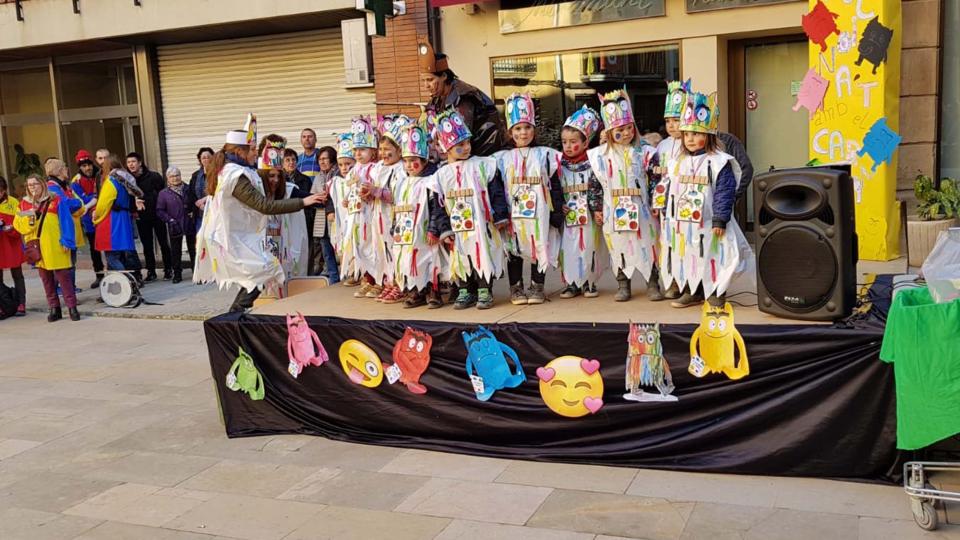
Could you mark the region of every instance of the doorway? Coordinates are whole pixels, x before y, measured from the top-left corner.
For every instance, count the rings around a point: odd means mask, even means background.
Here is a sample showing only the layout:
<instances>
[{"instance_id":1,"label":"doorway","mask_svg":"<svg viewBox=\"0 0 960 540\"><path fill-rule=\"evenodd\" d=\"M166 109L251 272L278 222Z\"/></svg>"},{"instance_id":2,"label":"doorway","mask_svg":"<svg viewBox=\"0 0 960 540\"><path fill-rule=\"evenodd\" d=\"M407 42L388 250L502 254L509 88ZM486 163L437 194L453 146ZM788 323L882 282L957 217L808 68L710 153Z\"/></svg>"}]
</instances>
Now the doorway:
<instances>
[{"instance_id":1,"label":"doorway","mask_svg":"<svg viewBox=\"0 0 960 540\"><path fill-rule=\"evenodd\" d=\"M805 108L797 112L792 111L803 78L808 68L808 46L802 36L789 36L769 39L732 42L729 48L732 69L731 86L731 109L730 128L744 143L757 175L774 168L802 167L808 162L808 116ZM738 205L738 220L752 228L754 210L752 188Z\"/></svg>"}]
</instances>

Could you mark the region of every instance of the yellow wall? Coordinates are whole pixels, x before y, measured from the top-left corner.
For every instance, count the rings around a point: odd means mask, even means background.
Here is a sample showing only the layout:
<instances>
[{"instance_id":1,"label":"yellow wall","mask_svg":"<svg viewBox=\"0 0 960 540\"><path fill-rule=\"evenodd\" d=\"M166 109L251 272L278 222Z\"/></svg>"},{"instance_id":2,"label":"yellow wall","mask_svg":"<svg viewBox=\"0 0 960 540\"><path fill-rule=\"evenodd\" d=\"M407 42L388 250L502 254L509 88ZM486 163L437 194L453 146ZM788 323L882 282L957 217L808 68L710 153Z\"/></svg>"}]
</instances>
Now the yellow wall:
<instances>
[{"instance_id":1,"label":"yellow wall","mask_svg":"<svg viewBox=\"0 0 960 540\"><path fill-rule=\"evenodd\" d=\"M500 35L496 3L486 7L482 3L475 14L469 15L464 7L441 8L442 51L450 56L451 68L464 80L491 94L490 58L581 49L592 49L666 41L681 42L681 69L684 78L692 76L696 90L706 92L718 90L722 111L728 110L726 91L726 40L754 35L799 33L801 16L807 9L806 3L799 2L690 14L686 14L684 0L666 0L666 16ZM726 127L726 116L721 114L721 127ZM718 37L717 31L729 32Z\"/></svg>"},{"instance_id":2,"label":"yellow wall","mask_svg":"<svg viewBox=\"0 0 960 540\"><path fill-rule=\"evenodd\" d=\"M197 27L197 40L203 39L201 26L222 24L334 10L356 8L355 0L285 0L279 1L257 0L145 0L139 8L130 0L81 1L81 15L74 15L70 2L65 0L33 0L22 3L25 21L16 21L14 2L0 4L0 50L105 38L149 32Z\"/></svg>"}]
</instances>

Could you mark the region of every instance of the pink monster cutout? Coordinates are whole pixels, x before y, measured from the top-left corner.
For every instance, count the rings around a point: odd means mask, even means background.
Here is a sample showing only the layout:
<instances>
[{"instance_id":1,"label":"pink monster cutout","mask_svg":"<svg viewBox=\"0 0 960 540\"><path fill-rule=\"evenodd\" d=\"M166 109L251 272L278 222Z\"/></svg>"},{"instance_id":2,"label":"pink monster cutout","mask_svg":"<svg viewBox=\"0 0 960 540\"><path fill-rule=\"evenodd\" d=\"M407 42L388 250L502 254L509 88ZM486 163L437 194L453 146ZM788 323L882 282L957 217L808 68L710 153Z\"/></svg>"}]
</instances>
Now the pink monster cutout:
<instances>
[{"instance_id":1,"label":"pink monster cutout","mask_svg":"<svg viewBox=\"0 0 960 540\"><path fill-rule=\"evenodd\" d=\"M800 88L796 103L792 108L793 111L798 111L801 107L805 107L808 111L811 118L817 110L822 108L825 95L829 85L829 81L821 76L815 70L810 69L805 75Z\"/></svg>"},{"instance_id":2,"label":"pink monster cutout","mask_svg":"<svg viewBox=\"0 0 960 540\"><path fill-rule=\"evenodd\" d=\"M404 334L396 344L393 350L393 359L401 373L399 381L405 384L408 390L416 394L423 394L427 393L427 388L420 383L419 379L426 370L430 361L430 352L432 344L432 336L424 332L407 327Z\"/></svg>"},{"instance_id":3,"label":"pink monster cutout","mask_svg":"<svg viewBox=\"0 0 960 540\"><path fill-rule=\"evenodd\" d=\"M296 379L307 365L319 366L328 361L328 355L318 336L308 325L303 315L298 311L295 316L287 315L288 340L287 345L289 359L288 372Z\"/></svg>"},{"instance_id":4,"label":"pink monster cutout","mask_svg":"<svg viewBox=\"0 0 960 540\"><path fill-rule=\"evenodd\" d=\"M814 7L809 13L802 16L802 27L811 42L820 45L822 53L827 50L826 40L832 34L840 34L836 21L839 15L830 11L822 0L818 0L817 4Z\"/></svg>"}]
</instances>

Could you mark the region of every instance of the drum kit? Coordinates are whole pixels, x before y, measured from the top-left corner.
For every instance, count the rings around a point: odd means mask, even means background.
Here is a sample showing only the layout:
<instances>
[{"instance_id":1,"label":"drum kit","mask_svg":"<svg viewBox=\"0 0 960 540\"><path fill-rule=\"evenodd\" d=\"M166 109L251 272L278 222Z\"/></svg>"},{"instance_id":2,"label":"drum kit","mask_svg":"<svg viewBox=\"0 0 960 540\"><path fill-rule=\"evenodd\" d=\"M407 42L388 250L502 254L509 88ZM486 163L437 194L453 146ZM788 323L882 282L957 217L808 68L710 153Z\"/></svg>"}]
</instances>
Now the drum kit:
<instances>
[{"instance_id":1,"label":"drum kit","mask_svg":"<svg viewBox=\"0 0 960 540\"><path fill-rule=\"evenodd\" d=\"M134 308L144 303L137 280L133 276L131 272L125 271L112 271L107 273L101 281L100 288L101 297L104 303L110 307L127 308Z\"/></svg>"}]
</instances>

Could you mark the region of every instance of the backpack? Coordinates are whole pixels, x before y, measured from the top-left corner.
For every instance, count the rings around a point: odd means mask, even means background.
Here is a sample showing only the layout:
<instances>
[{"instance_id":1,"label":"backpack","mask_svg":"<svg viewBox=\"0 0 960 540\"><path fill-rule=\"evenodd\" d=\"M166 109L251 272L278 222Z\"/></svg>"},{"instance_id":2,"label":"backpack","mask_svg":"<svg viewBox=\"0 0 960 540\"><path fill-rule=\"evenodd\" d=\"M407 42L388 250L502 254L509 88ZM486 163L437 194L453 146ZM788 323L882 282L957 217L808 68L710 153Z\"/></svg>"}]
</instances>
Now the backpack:
<instances>
[{"instance_id":1,"label":"backpack","mask_svg":"<svg viewBox=\"0 0 960 540\"><path fill-rule=\"evenodd\" d=\"M10 288L3 284L0 284L0 320L14 316L16 312L18 305L16 298L14 289Z\"/></svg>"}]
</instances>

